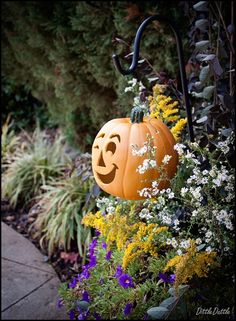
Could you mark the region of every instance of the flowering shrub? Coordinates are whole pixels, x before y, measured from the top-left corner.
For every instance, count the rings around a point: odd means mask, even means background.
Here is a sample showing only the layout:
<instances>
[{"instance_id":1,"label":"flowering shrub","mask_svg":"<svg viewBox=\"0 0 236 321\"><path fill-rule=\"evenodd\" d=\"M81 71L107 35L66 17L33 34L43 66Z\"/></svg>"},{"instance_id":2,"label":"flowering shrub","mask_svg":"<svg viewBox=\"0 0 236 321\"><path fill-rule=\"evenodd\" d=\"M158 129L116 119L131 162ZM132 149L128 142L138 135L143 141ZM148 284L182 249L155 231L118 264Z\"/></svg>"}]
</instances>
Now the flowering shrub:
<instances>
[{"instance_id":1,"label":"flowering shrub","mask_svg":"<svg viewBox=\"0 0 236 321\"><path fill-rule=\"evenodd\" d=\"M232 260L234 249L233 213L234 195L234 168L230 167L229 156L234 150L234 131L225 137L220 129L213 151L209 146L202 148L199 143L176 143L175 148L179 156L178 174L170 181L170 187L166 189L159 189L159 185L163 177L152 181L152 187L138 191L147 199L143 201L126 201L113 197L97 199L98 212L94 213L90 212L83 218L82 223L95 229L96 235L91 244L88 255L89 261L68 285L64 284L60 290L60 304L64 304L69 312L71 319L151 319L169 317L171 313L177 313L181 295L187 304L191 304L203 290L204 278L210 279L215 275L222 273L222 267L227 266L227 280L233 281L233 275L228 263ZM179 140L185 119L181 117L174 101L163 95L162 88L155 85L152 98L140 100L141 95L135 97L134 104L141 104L145 112L152 117L161 117L173 130ZM133 156L148 156L136 170L142 173L157 166L154 158L156 151L152 143L152 137L148 137L143 146L132 146ZM134 89L143 90L144 86L136 81L130 81L129 91ZM165 155L158 170L164 173L163 168L170 160L171 156ZM189 311L195 314L192 306ZM184 291L190 294L185 296Z\"/></svg>"}]
</instances>

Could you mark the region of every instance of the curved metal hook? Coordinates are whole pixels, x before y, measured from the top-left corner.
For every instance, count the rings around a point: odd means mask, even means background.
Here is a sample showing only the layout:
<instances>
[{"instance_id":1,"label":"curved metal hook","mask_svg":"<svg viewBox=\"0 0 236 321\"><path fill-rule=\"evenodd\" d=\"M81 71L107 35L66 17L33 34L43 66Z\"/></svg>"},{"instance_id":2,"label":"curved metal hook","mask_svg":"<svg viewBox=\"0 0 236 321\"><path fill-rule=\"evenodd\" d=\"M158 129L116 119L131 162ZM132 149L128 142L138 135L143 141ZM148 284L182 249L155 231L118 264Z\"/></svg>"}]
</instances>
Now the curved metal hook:
<instances>
[{"instance_id":1,"label":"curved metal hook","mask_svg":"<svg viewBox=\"0 0 236 321\"><path fill-rule=\"evenodd\" d=\"M134 42L134 50L133 55L132 62L128 70L124 70L121 66L120 61L118 55L114 54L112 56L116 69L123 75L128 75L133 73L137 67L138 63L141 37L144 30L148 24L155 20L166 23L170 26L175 36L177 47L178 56L180 69L181 82L183 91L184 101L185 104L188 123L188 130L191 143L194 141L194 137L192 121L192 116L187 86L187 82L185 69L184 65L183 52L182 41L178 30L175 24L167 18L160 15L154 15L144 20L137 31Z\"/></svg>"}]
</instances>

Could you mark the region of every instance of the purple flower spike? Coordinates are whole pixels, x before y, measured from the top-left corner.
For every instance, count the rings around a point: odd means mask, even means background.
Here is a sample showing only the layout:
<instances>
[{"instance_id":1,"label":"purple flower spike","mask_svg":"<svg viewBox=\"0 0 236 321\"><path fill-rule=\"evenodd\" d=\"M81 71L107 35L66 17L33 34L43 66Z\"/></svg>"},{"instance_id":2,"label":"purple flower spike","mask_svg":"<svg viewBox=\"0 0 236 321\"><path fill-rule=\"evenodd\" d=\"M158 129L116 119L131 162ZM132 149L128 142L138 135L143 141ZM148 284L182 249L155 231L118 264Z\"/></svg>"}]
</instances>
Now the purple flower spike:
<instances>
[{"instance_id":1,"label":"purple flower spike","mask_svg":"<svg viewBox=\"0 0 236 321\"><path fill-rule=\"evenodd\" d=\"M75 312L72 310L69 311L69 316L70 320L75 320Z\"/></svg>"},{"instance_id":2,"label":"purple flower spike","mask_svg":"<svg viewBox=\"0 0 236 321\"><path fill-rule=\"evenodd\" d=\"M90 261L88 265L89 268L94 267L95 267L97 263L96 260L96 255L95 257L94 255L90 257Z\"/></svg>"},{"instance_id":3,"label":"purple flower spike","mask_svg":"<svg viewBox=\"0 0 236 321\"><path fill-rule=\"evenodd\" d=\"M57 307L60 308L63 306L63 299L61 298L59 298L57 302Z\"/></svg>"},{"instance_id":4,"label":"purple flower spike","mask_svg":"<svg viewBox=\"0 0 236 321\"><path fill-rule=\"evenodd\" d=\"M176 275L174 274L170 275L170 276L166 273L159 273L158 275L160 279L162 279L164 283L168 283L173 284L175 281Z\"/></svg>"},{"instance_id":5,"label":"purple flower spike","mask_svg":"<svg viewBox=\"0 0 236 321\"><path fill-rule=\"evenodd\" d=\"M120 276L119 280L119 284L124 288L134 287L134 285L133 280L131 276L127 274L124 274Z\"/></svg>"},{"instance_id":6,"label":"purple flower spike","mask_svg":"<svg viewBox=\"0 0 236 321\"><path fill-rule=\"evenodd\" d=\"M82 298L83 301L90 302L90 297L88 292L87 291L83 291Z\"/></svg>"},{"instance_id":7,"label":"purple flower spike","mask_svg":"<svg viewBox=\"0 0 236 321\"><path fill-rule=\"evenodd\" d=\"M96 237L100 236L101 232L100 234L100 231L96 229L95 232L95 236L98 236Z\"/></svg>"},{"instance_id":8,"label":"purple flower spike","mask_svg":"<svg viewBox=\"0 0 236 321\"><path fill-rule=\"evenodd\" d=\"M107 248L107 245L103 240L101 246L104 250L105 249Z\"/></svg>"},{"instance_id":9,"label":"purple flower spike","mask_svg":"<svg viewBox=\"0 0 236 321\"><path fill-rule=\"evenodd\" d=\"M106 254L105 259L109 261L111 258L112 251L108 251Z\"/></svg>"},{"instance_id":10,"label":"purple flower spike","mask_svg":"<svg viewBox=\"0 0 236 321\"><path fill-rule=\"evenodd\" d=\"M171 274L169 279L169 283L172 284L175 282L176 276L175 274Z\"/></svg>"},{"instance_id":11,"label":"purple flower spike","mask_svg":"<svg viewBox=\"0 0 236 321\"><path fill-rule=\"evenodd\" d=\"M129 315L133 307L132 303L128 303L125 307L124 310L124 314L125 316Z\"/></svg>"},{"instance_id":12,"label":"purple flower spike","mask_svg":"<svg viewBox=\"0 0 236 321\"><path fill-rule=\"evenodd\" d=\"M123 274L123 271L121 266L119 265L118 265L116 270L115 277L118 278Z\"/></svg>"},{"instance_id":13,"label":"purple flower spike","mask_svg":"<svg viewBox=\"0 0 236 321\"><path fill-rule=\"evenodd\" d=\"M69 282L68 287L72 289L74 289L76 286L78 282L78 279L74 277L73 277L71 281Z\"/></svg>"}]
</instances>

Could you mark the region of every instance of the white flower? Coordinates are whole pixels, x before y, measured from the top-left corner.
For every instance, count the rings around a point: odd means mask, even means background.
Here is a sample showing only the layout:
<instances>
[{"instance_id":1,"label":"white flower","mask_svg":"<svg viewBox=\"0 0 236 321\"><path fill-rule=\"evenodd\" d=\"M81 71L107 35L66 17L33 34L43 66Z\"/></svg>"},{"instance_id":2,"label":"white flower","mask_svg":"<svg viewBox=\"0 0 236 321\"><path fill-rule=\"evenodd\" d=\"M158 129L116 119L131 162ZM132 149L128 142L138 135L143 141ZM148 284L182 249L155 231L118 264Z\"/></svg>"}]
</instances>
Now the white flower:
<instances>
[{"instance_id":1,"label":"white flower","mask_svg":"<svg viewBox=\"0 0 236 321\"><path fill-rule=\"evenodd\" d=\"M176 240L174 239L176 238L172 238L171 240L171 244L175 249L178 245L178 244Z\"/></svg>"},{"instance_id":2,"label":"white flower","mask_svg":"<svg viewBox=\"0 0 236 321\"><path fill-rule=\"evenodd\" d=\"M174 192L171 192L168 196L169 200L170 199L174 198L175 194L174 196Z\"/></svg>"},{"instance_id":3,"label":"white flower","mask_svg":"<svg viewBox=\"0 0 236 321\"><path fill-rule=\"evenodd\" d=\"M208 246L205 251L208 253L211 253L213 249L212 250L211 246Z\"/></svg>"},{"instance_id":4,"label":"white flower","mask_svg":"<svg viewBox=\"0 0 236 321\"><path fill-rule=\"evenodd\" d=\"M162 219L162 223L165 224L170 225L171 223L171 218L167 216L163 216Z\"/></svg>"},{"instance_id":5,"label":"white flower","mask_svg":"<svg viewBox=\"0 0 236 321\"><path fill-rule=\"evenodd\" d=\"M205 175L206 175L210 172L207 170L203 170L202 174Z\"/></svg>"},{"instance_id":6,"label":"white flower","mask_svg":"<svg viewBox=\"0 0 236 321\"><path fill-rule=\"evenodd\" d=\"M198 211L197 210L193 210L192 215L194 217L196 217L198 213Z\"/></svg>"},{"instance_id":7,"label":"white flower","mask_svg":"<svg viewBox=\"0 0 236 321\"><path fill-rule=\"evenodd\" d=\"M181 196L182 194L183 198L188 191L188 188L184 187L182 188L181 189Z\"/></svg>"},{"instance_id":8,"label":"white flower","mask_svg":"<svg viewBox=\"0 0 236 321\"><path fill-rule=\"evenodd\" d=\"M177 219L176 218L173 222L173 223L175 226L179 225L179 220Z\"/></svg>"},{"instance_id":9,"label":"white flower","mask_svg":"<svg viewBox=\"0 0 236 321\"><path fill-rule=\"evenodd\" d=\"M211 238L213 234L211 231L207 231L205 236L208 238Z\"/></svg>"},{"instance_id":10,"label":"white flower","mask_svg":"<svg viewBox=\"0 0 236 321\"><path fill-rule=\"evenodd\" d=\"M182 255L182 251L179 249L178 248L177 253L179 256Z\"/></svg>"},{"instance_id":11,"label":"white flower","mask_svg":"<svg viewBox=\"0 0 236 321\"><path fill-rule=\"evenodd\" d=\"M208 183L208 179L209 178L205 177L201 179L200 183L204 185Z\"/></svg>"},{"instance_id":12,"label":"white flower","mask_svg":"<svg viewBox=\"0 0 236 321\"><path fill-rule=\"evenodd\" d=\"M174 145L174 148L180 156L184 154L184 149L187 147L185 145L178 143Z\"/></svg>"},{"instance_id":13,"label":"white flower","mask_svg":"<svg viewBox=\"0 0 236 321\"><path fill-rule=\"evenodd\" d=\"M188 240L182 240L180 243L180 247L187 249L190 245L190 241Z\"/></svg>"},{"instance_id":14,"label":"white flower","mask_svg":"<svg viewBox=\"0 0 236 321\"><path fill-rule=\"evenodd\" d=\"M171 189L169 188L167 189L166 190L167 195L168 194L171 193Z\"/></svg>"},{"instance_id":15,"label":"white flower","mask_svg":"<svg viewBox=\"0 0 236 321\"><path fill-rule=\"evenodd\" d=\"M166 243L168 245L170 245L172 243L171 239L167 238Z\"/></svg>"},{"instance_id":16,"label":"white flower","mask_svg":"<svg viewBox=\"0 0 236 321\"><path fill-rule=\"evenodd\" d=\"M169 162L172 157L171 155L165 155L163 159L162 158L162 162L164 165L169 163Z\"/></svg>"},{"instance_id":17,"label":"white flower","mask_svg":"<svg viewBox=\"0 0 236 321\"><path fill-rule=\"evenodd\" d=\"M196 244L201 244L202 242L201 238L197 238L195 241Z\"/></svg>"}]
</instances>

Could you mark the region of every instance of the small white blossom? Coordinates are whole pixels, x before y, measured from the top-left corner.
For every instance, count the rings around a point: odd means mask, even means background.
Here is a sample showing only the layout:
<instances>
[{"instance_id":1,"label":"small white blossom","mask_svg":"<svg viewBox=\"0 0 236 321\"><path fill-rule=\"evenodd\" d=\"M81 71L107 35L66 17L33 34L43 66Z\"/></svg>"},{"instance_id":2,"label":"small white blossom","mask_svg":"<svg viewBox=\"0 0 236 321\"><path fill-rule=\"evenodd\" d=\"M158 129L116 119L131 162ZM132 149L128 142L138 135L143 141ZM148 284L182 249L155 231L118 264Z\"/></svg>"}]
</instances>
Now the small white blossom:
<instances>
[{"instance_id":1,"label":"small white blossom","mask_svg":"<svg viewBox=\"0 0 236 321\"><path fill-rule=\"evenodd\" d=\"M179 249L178 248L177 253L179 256L182 255L182 251Z\"/></svg>"},{"instance_id":2,"label":"small white blossom","mask_svg":"<svg viewBox=\"0 0 236 321\"><path fill-rule=\"evenodd\" d=\"M199 244L203 243L202 242L201 238L197 238L195 241L195 243L199 245Z\"/></svg>"},{"instance_id":3,"label":"small white blossom","mask_svg":"<svg viewBox=\"0 0 236 321\"><path fill-rule=\"evenodd\" d=\"M172 157L171 155L165 155L163 159L162 158L162 162L164 165L169 163L169 162Z\"/></svg>"}]
</instances>

